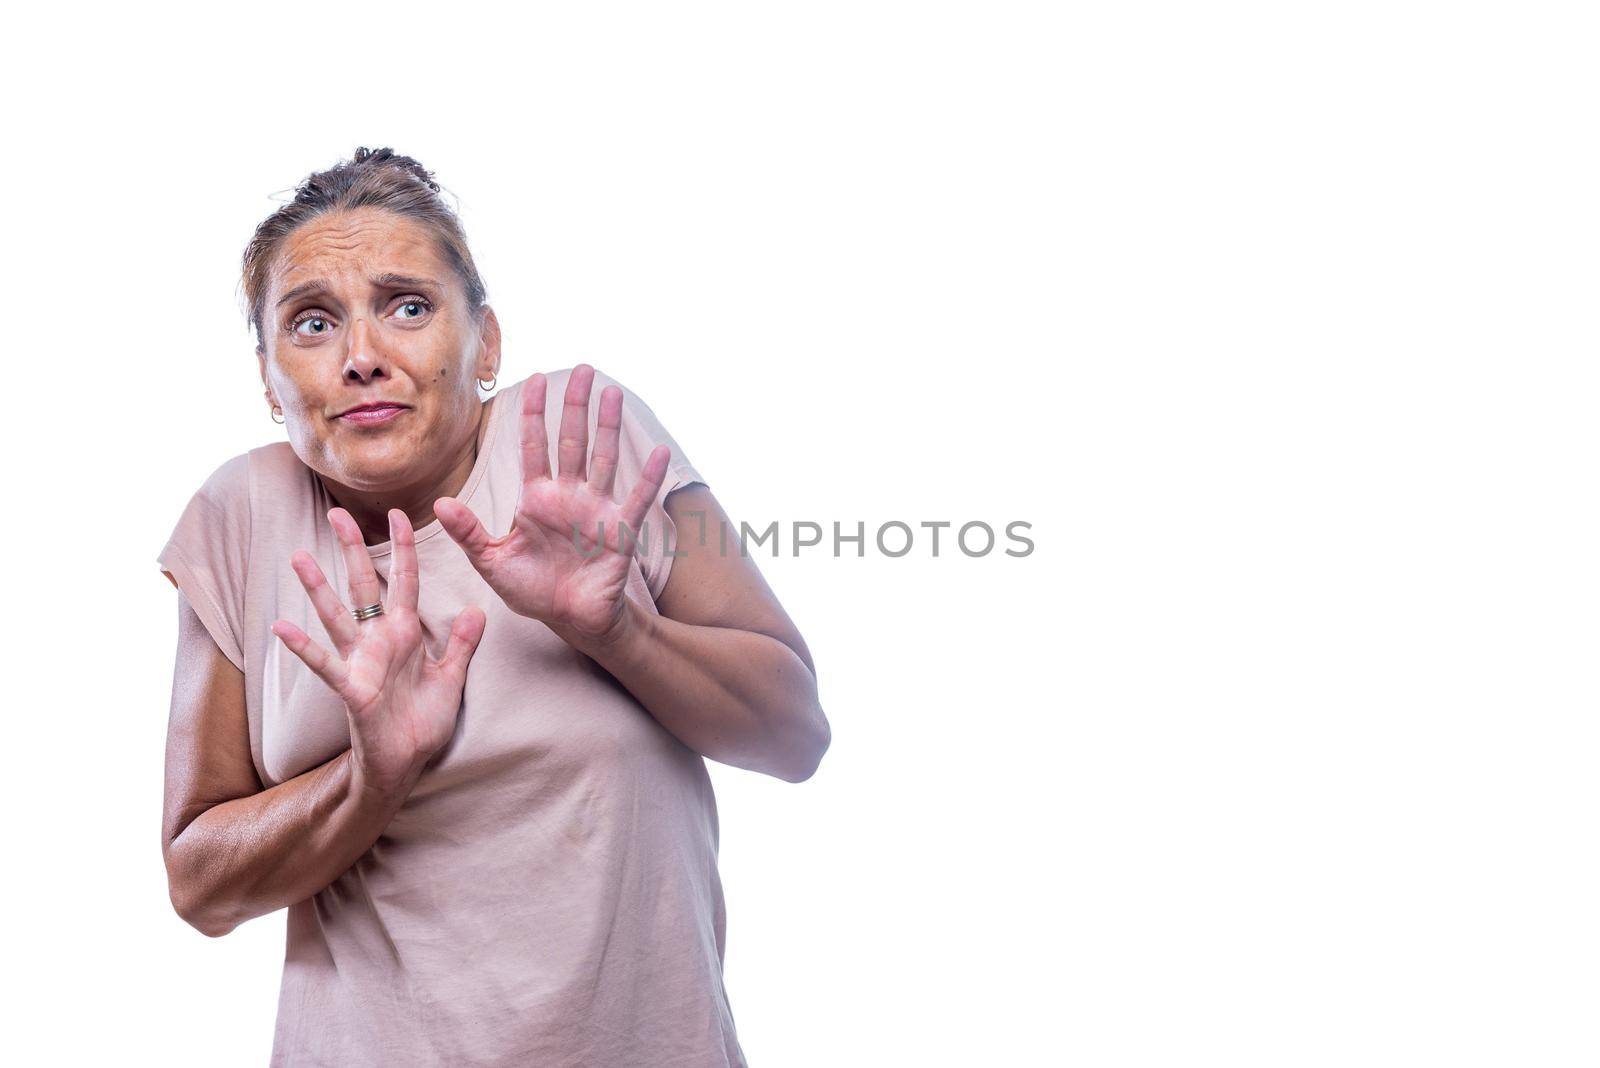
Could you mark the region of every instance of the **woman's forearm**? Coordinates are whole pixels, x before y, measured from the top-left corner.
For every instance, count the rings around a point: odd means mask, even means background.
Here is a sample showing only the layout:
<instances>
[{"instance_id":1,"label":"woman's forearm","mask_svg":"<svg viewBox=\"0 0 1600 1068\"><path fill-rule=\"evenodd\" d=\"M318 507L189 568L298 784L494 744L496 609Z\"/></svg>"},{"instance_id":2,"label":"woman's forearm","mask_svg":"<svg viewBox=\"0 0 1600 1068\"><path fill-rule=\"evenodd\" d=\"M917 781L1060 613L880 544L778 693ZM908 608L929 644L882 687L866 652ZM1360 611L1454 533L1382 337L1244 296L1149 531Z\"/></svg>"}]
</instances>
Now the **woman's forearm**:
<instances>
[{"instance_id":1,"label":"woman's forearm","mask_svg":"<svg viewBox=\"0 0 1600 1068\"><path fill-rule=\"evenodd\" d=\"M613 675L670 733L696 752L720 762L798 782L813 774L832 736L819 702L815 676L798 655L785 644L765 634L744 630L686 624L649 611L626 598L623 622L605 642L587 642L561 635Z\"/></svg>"},{"instance_id":2,"label":"woman's forearm","mask_svg":"<svg viewBox=\"0 0 1600 1068\"><path fill-rule=\"evenodd\" d=\"M212 806L185 827L167 849L169 883L175 908L185 920L210 937L222 936L247 920L303 900L320 891L349 869L383 832L420 774L420 769L395 789L379 790L364 780L350 749L331 760L267 790Z\"/></svg>"}]
</instances>

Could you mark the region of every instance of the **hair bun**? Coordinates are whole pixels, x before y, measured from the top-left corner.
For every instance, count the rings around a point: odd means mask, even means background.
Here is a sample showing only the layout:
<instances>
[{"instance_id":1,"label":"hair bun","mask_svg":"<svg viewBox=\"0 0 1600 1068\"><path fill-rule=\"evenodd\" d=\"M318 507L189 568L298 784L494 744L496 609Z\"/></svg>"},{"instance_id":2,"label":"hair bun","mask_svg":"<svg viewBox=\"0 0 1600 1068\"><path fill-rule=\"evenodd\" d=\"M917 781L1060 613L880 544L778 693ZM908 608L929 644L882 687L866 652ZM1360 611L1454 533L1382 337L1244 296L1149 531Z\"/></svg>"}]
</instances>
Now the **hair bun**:
<instances>
[{"instance_id":1,"label":"hair bun","mask_svg":"<svg viewBox=\"0 0 1600 1068\"><path fill-rule=\"evenodd\" d=\"M436 193L442 191L430 172L418 161L412 157L396 153L392 148L386 147L370 149L363 146L356 149L351 160L352 165L376 167L389 166L409 173Z\"/></svg>"}]
</instances>

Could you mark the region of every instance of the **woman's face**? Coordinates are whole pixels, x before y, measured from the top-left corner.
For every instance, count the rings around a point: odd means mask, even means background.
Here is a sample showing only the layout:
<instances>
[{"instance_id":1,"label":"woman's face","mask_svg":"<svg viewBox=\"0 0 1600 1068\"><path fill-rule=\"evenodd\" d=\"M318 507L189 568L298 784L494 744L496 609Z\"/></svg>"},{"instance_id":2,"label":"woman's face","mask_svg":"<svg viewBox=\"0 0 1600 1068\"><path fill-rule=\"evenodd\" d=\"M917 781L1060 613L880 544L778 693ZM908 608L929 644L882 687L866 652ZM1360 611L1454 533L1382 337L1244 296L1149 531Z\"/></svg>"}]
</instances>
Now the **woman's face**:
<instances>
[{"instance_id":1,"label":"woman's face","mask_svg":"<svg viewBox=\"0 0 1600 1068\"><path fill-rule=\"evenodd\" d=\"M271 272L262 318L262 345L257 354L270 403L280 404L291 444L303 462L334 482L363 492L427 487L469 455L481 412L475 384L496 374L500 356L499 325L489 310L480 328L467 306L464 286L438 251L432 234L420 223L386 210L369 207L315 218L286 237ZM393 405L367 415L350 411L362 405Z\"/></svg>"}]
</instances>

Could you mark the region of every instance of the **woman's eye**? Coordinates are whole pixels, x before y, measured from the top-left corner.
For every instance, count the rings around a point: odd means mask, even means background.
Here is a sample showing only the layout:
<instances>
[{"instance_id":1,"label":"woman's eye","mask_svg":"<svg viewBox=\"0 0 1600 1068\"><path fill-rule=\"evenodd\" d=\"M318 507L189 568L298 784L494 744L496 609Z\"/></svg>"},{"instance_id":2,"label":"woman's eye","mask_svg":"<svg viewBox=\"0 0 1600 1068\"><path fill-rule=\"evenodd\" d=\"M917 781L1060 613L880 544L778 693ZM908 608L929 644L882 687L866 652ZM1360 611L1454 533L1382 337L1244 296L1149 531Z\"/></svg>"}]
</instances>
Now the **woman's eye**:
<instances>
[{"instance_id":1,"label":"woman's eye","mask_svg":"<svg viewBox=\"0 0 1600 1068\"><path fill-rule=\"evenodd\" d=\"M311 316L296 322L293 327L294 331L305 336L313 336L323 334L331 330L331 324L325 319L319 316Z\"/></svg>"},{"instance_id":2,"label":"woman's eye","mask_svg":"<svg viewBox=\"0 0 1600 1068\"><path fill-rule=\"evenodd\" d=\"M398 308L401 318L414 319L422 316L428 308L427 302L420 300L413 300L402 303Z\"/></svg>"}]
</instances>

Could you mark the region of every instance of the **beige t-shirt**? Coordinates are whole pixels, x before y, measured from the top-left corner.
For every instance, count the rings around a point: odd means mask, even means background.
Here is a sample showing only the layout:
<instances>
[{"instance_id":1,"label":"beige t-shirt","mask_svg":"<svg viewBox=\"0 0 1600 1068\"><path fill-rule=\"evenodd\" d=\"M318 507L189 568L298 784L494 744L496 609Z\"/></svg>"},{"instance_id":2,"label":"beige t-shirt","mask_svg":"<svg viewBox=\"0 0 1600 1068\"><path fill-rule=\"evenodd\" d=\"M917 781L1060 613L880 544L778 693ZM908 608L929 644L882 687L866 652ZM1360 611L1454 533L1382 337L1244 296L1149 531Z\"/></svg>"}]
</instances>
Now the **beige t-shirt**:
<instances>
[{"instance_id":1,"label":"beige t-shirt","mask_svg":"<svg viewBox=\"0 0 1600 1068\"><path fill-rule=\"evenodd\" d=\"M384 833L352 868L315 896L290 906L272 1065L339 1066L477 1065L736 1068L745 1065L722 977L725 931L715 799L703 758L673 737L611 676L539 623L509 611L436 520L416 530L423 641L439 657L457 611L471 603L486 611L487 627L469 669L455 734L426 770ZM220 647L245 676L250 748L257 773L269 788L328 761L351 744L343 702L270 632L274 619L290 619L330 650L334 648L288 561L297 548L311 552L345 602L347 572L325 515L335 502L287 443L273 443L229 459L194 494L159 558ZM616 499L624 500L655 444L673 449L667 476L641 531L628 593L651 608L667 581L675 532L662 503L671 490L702 479L648 407L626 389ZM520 489L520 405L525 379L495 397L478 459L458 497L496 536L508 530ZM546 430L554 466L561 402L570 369L549 375ZM391 545L367 547L385 589ZM597 373L590 413L592 443L600 388L615 381Z\"/></svg>"}]
</instances>

